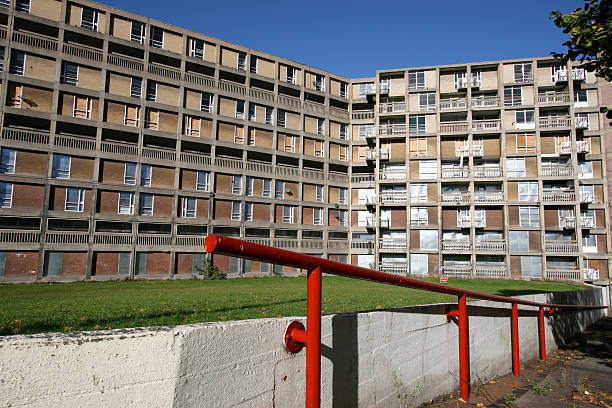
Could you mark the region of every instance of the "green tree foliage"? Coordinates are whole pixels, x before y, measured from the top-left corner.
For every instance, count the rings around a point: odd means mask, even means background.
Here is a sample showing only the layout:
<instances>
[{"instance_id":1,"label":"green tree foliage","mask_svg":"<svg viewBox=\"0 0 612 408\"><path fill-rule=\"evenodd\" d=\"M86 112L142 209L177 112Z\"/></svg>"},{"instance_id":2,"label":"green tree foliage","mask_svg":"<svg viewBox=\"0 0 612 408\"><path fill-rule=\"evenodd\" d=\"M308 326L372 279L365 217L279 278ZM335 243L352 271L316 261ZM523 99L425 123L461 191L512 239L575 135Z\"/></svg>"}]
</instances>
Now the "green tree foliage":
<instances>
[{"instance_id":1,"label":"green tree foliage","mask_svg":"<svg viewBox=\"0 0 612 408\"><path fill-rule=\"evenodd\" d=\"M196 266L196 270L198 274L204 277L204 279L209 279L213 280L222 279L227 279L227 274L226 274L220 270L213 264L212 260L207 257L205 257L202 262L202 266Z\"/></svg>"}]
</instances>

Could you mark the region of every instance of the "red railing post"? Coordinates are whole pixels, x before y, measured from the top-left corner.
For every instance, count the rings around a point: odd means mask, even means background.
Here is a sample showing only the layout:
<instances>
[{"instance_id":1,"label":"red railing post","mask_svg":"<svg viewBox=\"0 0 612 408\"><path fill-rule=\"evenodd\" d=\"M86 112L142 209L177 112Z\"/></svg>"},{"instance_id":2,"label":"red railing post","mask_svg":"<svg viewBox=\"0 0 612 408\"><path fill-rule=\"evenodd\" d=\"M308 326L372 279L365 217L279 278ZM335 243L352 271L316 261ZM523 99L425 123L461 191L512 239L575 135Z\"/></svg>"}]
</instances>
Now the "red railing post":
<instances>
[{"instance_id":1,"label":"red railing post","mask_svg":"<svg viewBox=\"0 0 612 408\"><path fill-rule=\"evenodd\" d=\"M545 330L545 326L544 307L539 307L539 314L538 318L539 328L539 348L540 360L544 361L546 358L546 351Z\"/></svg>"},{"instance_id":2,"label":"red railing post","mask_svg":"<svg viewBox=\"0 0 612 408\"><path fill-rule=\"evenodd\" d=\"M460 295L458 298L458 315L459 337L459 348L460 396L466 402L469 398L470 389L469 366L469 351L468 346L469 342L468 333L467 295Z\"/></svg>"},{"instance_id":3,"label":"red railing post","mask_svg":"<svg viewBox=\"0 0 612 408\"><path fill-rule=\"evenodd\" d=\"M512 348L513 373L516 377L520 375L520 368L519 349L518 326L518 306L516 303L512 303L511 326Z\"/></svg>"},{"instance_id":4,"label":"red railing post","mask_svg":"<svg viewBox=\"0 0 612 408\"><path fill-rule=\"evenodd\" d=\"M306 408L320 408L320 403L321 360L321 299L322 289L321 280L322 274L321 267L316 267L308 273L307 284L307 320L306 335L307 339L306 356Z\"/></svg>"}]
</instances>

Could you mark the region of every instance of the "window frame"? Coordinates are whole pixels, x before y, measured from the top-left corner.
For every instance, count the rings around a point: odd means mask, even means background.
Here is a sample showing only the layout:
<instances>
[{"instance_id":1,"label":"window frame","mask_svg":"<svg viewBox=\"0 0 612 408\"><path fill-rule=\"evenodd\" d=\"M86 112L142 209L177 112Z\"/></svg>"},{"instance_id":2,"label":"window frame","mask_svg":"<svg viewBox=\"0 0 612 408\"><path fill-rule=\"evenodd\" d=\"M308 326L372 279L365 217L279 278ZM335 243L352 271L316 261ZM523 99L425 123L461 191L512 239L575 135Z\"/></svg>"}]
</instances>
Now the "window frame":
<instances>
[{"instance_id":1,"label":"window frame","mask_svg":"<svg viewBox=\"0 0 612 408\"><path fill-rule=\"evenodd\" d=\"M204 171L198 170L196 176L196 191L203 191L208 192L210 189L210 172L208 171ZM205 178L202 181L201 178Z\"/></svg>"},{"instance_id":2,"label":"window frame","mask_svg":"<svg viewBox=\"0 0 612 408\"><path fill-rule=\"evenodd\" d=\"M525 157L507 157L506 160L506 169L508 178L513 178L526 177L526 168ZM509 164L512 163L512 166Z\"/></svg>"},{"instance_id":3,"label":"window frame","mask_svg":"<svg viewBox=\"0 0 612 408\"><path fill-rule=\"evenodd\" d=\"M17 155L17 150L11 148L3 147L0 150L0 174L15 174L16 161Z\"/></svg>"},{"instance_id":4,"label":"window frame","mask_svg":"<svg viewBox=\"0 0 612 408\"><path fill-rule=\"evenodd\" d=\"M323 208L315 207L313 209L313 225L323 225Z\"/></svg>"},{"instance_id":5,"label":"window frame","mask_svg":"<svg viewBox=\"0 0 612 408\"><path fill-rule=\"evenodd\" d=\"M197 216L197 201L198 201L196 197L183 197L181 216L181 217L186 218L196 218ZM189 207L193 207L192 209Z\"/></svg>"},{"instance_id":6,"label":"window frame","mask_svg":"<svg viewBox=\"0 0 612 408\"><path fill-rule=\"evenodd\" d=\"M436 109L436 93L434 92L427 92L425 93L419 93L418 95L419 107L419 111L435 111ZM423 103L423 99L425 99L425 103ZM431 99L433 99L433 105L431 100Z\"/></svg>"},{"instance_id":7,"label":"window frame","mask_svg":"<svg viewBox=\"0 0 612 408\"><path fill-rule=\"evenodd\" d=\"M519 206L519 226L524 227L540 227L540 208L537 206ZM526 223L523 222L525 219Z\"/></svg>"},{"instance_id":8,"label":"window frame","mask_svg":"<svg viewBox=\"0 0 612 408\"><path fill-rule=\"evenodd\" d=\"M154 48L164 49L165 32L162 28L158 27L152 25L150 28L150 46ZM159 33L161 33L161 40L160 40L154 37L159 37Z\"/></svg>"},{"instance_id":9,"label":"window frame","mask_svg":"<svg viewBox=\"0 0 612 408\"><path fill-rule=\"evenodd\" d=\"M118 196L118 205L117 214L132 215L134 214L135 198L135 193L131 192L121 191ZM125 202L128 199L128 204L126 207ZM128 212L124 212L127 207ZM122 201L124 202L123 207L122 206ZM124 209L122 213L122 208Z\"/></svg>"},{"instance_id":10,"label":"window frame","mask_svg":"<svg viewBox=\"0 0 612 408\"><path fill-rule=\"evenodd\" d=\"M231 193L234 195L241 195L242 193L242 176L240 175L232 175L231 186Z\"/></svg>"},{"instance_id":11,"label":"window frame","mask_svg":"<svg viewBox=\"0 0 612 408\"><path fill-rule=\"evenodd\" d=\"M417 90L426 89L425 78L425 71L413 71L408 73L408 90Z\"/></svg>"},{"instance_id":12,"label":"window frame","mask_svg":"<svg viewBox=\"0 0 612 408\"><path fill-rule=\"evenodd\" d=\"M141 192L139 198L139 215L144 216L154 216L154 201L155 195L152 193L147 193ZM150 199L151 205L145 205L149 197Z\"/></svg>"},{"instance_id":13,"label":"window frame","mask_svg":"<svg viewBox=\"0 0 612 408\"><path fill-rule=\"evenodd\" d=\"M190 57L202 60L206 59L205 58L205 56L206 44L204 40L195 38L191 38L190 41ZM200 48L198 45L200 45L201 42L201 51Z\"/></svg>"},{"instance_id":14,"label":"window frame","mask_svg":"<svg viewBox=\"0 0 612 408\"><path fill-rule=\"evenodd\" d=\"M65 202L64 211L75 212L83 212L84 210L85 193L85 189L69 187L67 189L66 187ZM69 201L70 192L74 192L75 190L77 193L77 201ZM69 205L72 206L74 205L76 209L69 208Z\"/></svg>"},{"instance_id":15,"label":"window frame","mask_svg":"<svg viewBox=\"0 0 612 408\"><path fill-rule=\"evenodd\" d=\"M11 57L9 61L9 73L20 76L25 76L25 71L27 56L25 52L20 50L12 49L11 52ZM23 58L21 66L16 66L16 60L22 58Z\"/></svg>"},{"instance_id":16,"label":"window frame","mask_svg":"<svg viewBox=\"0 0 612 408\"><path fill-rule=\"evenodd\" d=\"M410 203L427 202L428 200L428 183L410 183ZM418 194L414 194L418 192ZM423 194L424 191L424 196ZM417 190L418 187L418 191Z\"/></svg>"},{"instance_id":17,"label":"window frame","mask_svg":"<svg viewBox=\"0 0 612 408\"><path fill-rule=\"evenodd\" d=\"M240 201L232 201L230 219L233 221L240 221L241 219L242 214L241 203Z\"/></svg>"},{"instance_id":18,"label":"window frame","mask_svg":"<svg viewBox=\"0 0 612 408\"><path fill-rule=\"evenodd\" d=\"M99 12L92 8L83 6L81 9L81 18L80 27L84 29L90 30L98 33L99 23ZM86 11L91 11L92 15L91 16L91 22L85 20L84 16Z\"/></svg>"},{"instance_id":19,"label":"window frame","mask_svg":"<svg viewBox=\"0 0 612 408\"><path fill-rule=\"evenodd\" d=\"M518 181L518 202L539 202L539 183L536 181ZM527 192L521 193L521 188L525 189L526 188Z\"/></svg>"},{"instance_id":20,"label":"window frame","mask_svg":"<svg viewBox=\"0 0 612 408\"><path fill-rule=\"evenodd\" d=\"M533 62L523 62L521 63L517 63L513 64L513 75L514 83L524 83L533 82ZM527 66L529 69L527 70Z\"/></svg>"},{"instance_id":21,"label":"window frame","mask_svg":"<svg viewBox=\"0 0 612 408\"><path fill-rule=\"evenodd\" d=\"M139 77L131 76L130 79L130 97L132 98L141 99L142 97L142 83L143 79ZM139 84L135 84L135 80L137 80Z\"/></svg>"},{"instance_id":22,"label":"window frame","mask_svg":"<svg viewBox=\"0 0 612 408\"><path fill-rule=\"evenodd\" d=\"M68 61L63 61L62 64L61 83L65 85L74 86L78 86L79 70L80 72L79 65Z\"/></svg>"},{"instance_id":23,"label":"window frame","mask_svg":"<svg viewBox=\"0 0 612 408\"><path fill-rule=\"evenodd\" d=\"M410 226L428 226L428 207L418 206L410 206Z\"/></svg>"},{"instance_id":24,"label":"window frame","mask_svg":"<svg viewBox=\"0 0 612 408\"><path fill-rule=\"evenodd\" d=\"M535 133L516 133L516 153L531 153L536 152L536 137ZM519 144L519 141L521 137L524 139L521 141L525 143ZM527 143L531 141L533 143Z\"/></svg>"},{"instance_id":25,"label":"window frame","mask_svg":"<svg viewBox=\"0 0 612 408\"><path fill-rule=\"evenodd\" d=\"M12 208L12 203L14 188L14 183L8 182L0 181L0 208ZM5 188L1 188L4 184ZM8 191L2 191L6 189Z\"/></svg>"},{"instance_id":26,"label":"window frame","mask_svg":"<svg viewBox=\"0 0 612 408\"><path fill-rule=\"evenodd\" d=\"M52 168L52 178L63 179L70 179L71 167L71 156L67 155L54 153L53 155ZM68 158L68 168L64 169L58 168L56 164L58 164L62 158Z\"/></svg>"},{"instance_id":27,"label":"window frame","mask_svg":"<svg viewBox=\"0 0 612 408\"><path fill-rule=\"evenodd\" d=\"M149 187L151 186L152 176L152 165L148 164L141 164L140 185L140 186Z\"/></svg>"},{"instance_id":28,"label":"window frame","mask_svg":"<svg viewBox=\"0 0 612 408\"><path fill-rule=\"evenodd\" d=\"M523 101L522 88L521 86L508 86L504 88L504 106L518 106L523 105Z\"/></svg>"},{"instance_id":29,"label":"window frame","mask_svg":"<svg viewBox=\"0 0 612 408\"><path fill-rule=\"evenodd\" d=\"M136 43L143 45L144 45L145 37L146 36L145 31L145 24L141 22L133 20L131 20L130 33L130 41ZM135 26L139 27L139 32L136 36L134 33Z\"/></svg>"},{"instance_id":30,"label":"window frame","mask_svg":"<svg viewBox=\"0 0 612 408\"><path fill-rule=\"evenodd\" d=\"M124 179L123 184L130 185L136 185L136 163L130 162L125 162L124 165ZM133 176L130 174L128 174L128 167L133 169ZM131 174L131 169L130 172Z\"/></svg>"},{"instance_id":31,"label":"window frame","mask_svg":"<svg viewBox=\"0 0 612 408\"><path fill-rule=\"evenodd\" d=\"M409 117L409 134L422 134L426 133L426 116L424 115L412 115L410 116Z\"/></svg>"}]
</instances>

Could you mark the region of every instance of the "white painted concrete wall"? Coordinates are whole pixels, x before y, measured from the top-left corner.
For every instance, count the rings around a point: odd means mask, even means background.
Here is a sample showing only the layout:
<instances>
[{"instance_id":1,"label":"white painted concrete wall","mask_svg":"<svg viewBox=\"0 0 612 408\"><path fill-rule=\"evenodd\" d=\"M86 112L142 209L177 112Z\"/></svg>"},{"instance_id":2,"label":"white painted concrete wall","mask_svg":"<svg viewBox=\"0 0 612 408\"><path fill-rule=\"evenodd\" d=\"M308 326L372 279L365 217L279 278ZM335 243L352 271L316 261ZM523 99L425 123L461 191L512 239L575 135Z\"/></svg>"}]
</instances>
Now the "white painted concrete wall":
<instances>
[{"instance_id":1,"label":"white painted concrete wall","mask_svg":"<svg viewBox=\"0 0 612 408\"><path fill-rule=\"evenodd\" d=\"M305 350L292 356L284 350L283 335L290 318L282 318L188 325L171 328L143 328L79 333L11 336L0 338L0 406L48 407L293 407L303 406L305 387ZM322 407L399 407L398 388L415 395L415 404L458 389L458 348L457 327L454 322L448 323L445 315L446 305L429 305L390 310L324 316L322 324L323 342ZM485 381L511 371L510 316L506 305L490 302L469 302L470 355L472 382ZM605 311L559 313L547 319L547 344L549 353L561 342L600 318ZM520 307L519 327L521 361L536 358L538 354L537 315ZM606 288L563 294L522 296L531 300L579 304L609 303ZM492 306L496 309L486 309L481 306Z\"/></svg>"}]
</instances>

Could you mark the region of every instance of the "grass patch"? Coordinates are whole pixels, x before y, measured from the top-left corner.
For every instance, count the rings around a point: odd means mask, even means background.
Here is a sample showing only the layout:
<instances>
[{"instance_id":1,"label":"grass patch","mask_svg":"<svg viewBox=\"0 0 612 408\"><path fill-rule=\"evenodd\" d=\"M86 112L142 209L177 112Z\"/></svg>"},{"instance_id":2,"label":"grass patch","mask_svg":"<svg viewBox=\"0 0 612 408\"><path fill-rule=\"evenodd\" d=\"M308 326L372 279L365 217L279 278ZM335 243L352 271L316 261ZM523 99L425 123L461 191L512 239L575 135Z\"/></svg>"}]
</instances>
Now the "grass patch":
<instances>
[{"instance_id":1,"label":"grass patch","mask_svg":"<svg viewBox=\"0 0 612 408\"><path fill-rule=\"evenodd\" d=\"M304 316L306 308L306 278L264 278L260 279L234 279L218 281L187 280L177 281L86 282L82 283L17 285L0 285L0 335L23 334L149 326L173 325L203 322L290 316ZM328 314L443 302L455 302L457 297L346 278L325 276L323 282L322 312ZM566 283L551 282L451 279L453 286L494 294L509 296L537 293L575 290L585 287Z\"/></svg>"}]
</instances>

